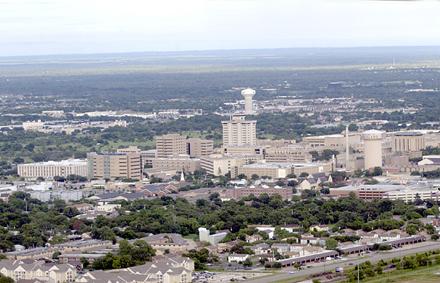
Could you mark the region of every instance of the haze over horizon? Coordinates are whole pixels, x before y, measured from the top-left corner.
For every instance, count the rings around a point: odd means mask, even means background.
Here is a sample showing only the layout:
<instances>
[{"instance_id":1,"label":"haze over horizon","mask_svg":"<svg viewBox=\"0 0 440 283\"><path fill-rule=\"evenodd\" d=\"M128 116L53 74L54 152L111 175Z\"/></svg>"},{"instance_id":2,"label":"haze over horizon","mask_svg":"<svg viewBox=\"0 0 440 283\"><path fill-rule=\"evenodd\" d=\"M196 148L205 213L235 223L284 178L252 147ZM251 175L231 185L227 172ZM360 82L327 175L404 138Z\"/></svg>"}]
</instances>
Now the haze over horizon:
<instances>
[{"instance_id":1,"label":"haze over horizon","mask_svg":"<svg viewBox=\"0 0 440 283\"><path fill-rule=\"evenodd\" d=\"M0 56L42 55L51 54L74 54L167 51L253 49L280 48L304 48L394 46L433 46L440 45L440 19L437 15L440 7L440 1L378 1L344 0L327 1L323 0L275 0L270 2L258 0L190 0L186 1L166 0L156 3L147 3L141 0L113 1L96 0L92 1L45 0L31 1L0 0Z\"/></svg>"}]
</instances>

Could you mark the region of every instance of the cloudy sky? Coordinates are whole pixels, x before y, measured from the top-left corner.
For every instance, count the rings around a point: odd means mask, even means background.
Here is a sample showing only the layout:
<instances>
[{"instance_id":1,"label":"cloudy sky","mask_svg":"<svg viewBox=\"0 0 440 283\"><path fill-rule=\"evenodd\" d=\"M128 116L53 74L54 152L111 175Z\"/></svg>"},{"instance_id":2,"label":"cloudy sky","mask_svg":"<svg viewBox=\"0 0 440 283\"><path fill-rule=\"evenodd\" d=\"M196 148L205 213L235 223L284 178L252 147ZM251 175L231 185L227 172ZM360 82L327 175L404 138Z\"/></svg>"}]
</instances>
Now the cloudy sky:
<instances>
[{"instance_id":1,"label":"cloudy sky","mask_svg":"<svg viewBox=\"0 0 440 283\"><path fill-rule=\"evenodd\" d=\"M330 0L0 0L0 56L43 54L151 51L262 48L365 46L414 45L440 45L440 0L408 1Z\"/></svg>"}]
</instances>

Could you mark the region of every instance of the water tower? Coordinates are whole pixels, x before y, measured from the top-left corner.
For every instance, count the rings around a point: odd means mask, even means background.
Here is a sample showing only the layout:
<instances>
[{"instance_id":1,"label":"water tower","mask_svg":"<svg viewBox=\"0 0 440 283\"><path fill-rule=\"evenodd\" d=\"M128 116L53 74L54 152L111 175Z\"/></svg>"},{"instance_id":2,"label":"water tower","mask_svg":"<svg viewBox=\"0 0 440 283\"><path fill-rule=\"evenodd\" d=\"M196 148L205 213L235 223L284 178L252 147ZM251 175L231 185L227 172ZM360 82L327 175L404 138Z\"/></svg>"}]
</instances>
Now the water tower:
<instances>
[{"instance_id":1,"label":"water tower","mask_svg":"<svg viewBox=\"0 0 440 283\"><path fill-rule=\"evenodd\" d=\"M243 90L242 89L241 94L244 98L245 103L244 112L246 115L250 115L254 114L253 107L253 98L256 93L255 89L247 88Z\"/></svg>"}]
</instances>

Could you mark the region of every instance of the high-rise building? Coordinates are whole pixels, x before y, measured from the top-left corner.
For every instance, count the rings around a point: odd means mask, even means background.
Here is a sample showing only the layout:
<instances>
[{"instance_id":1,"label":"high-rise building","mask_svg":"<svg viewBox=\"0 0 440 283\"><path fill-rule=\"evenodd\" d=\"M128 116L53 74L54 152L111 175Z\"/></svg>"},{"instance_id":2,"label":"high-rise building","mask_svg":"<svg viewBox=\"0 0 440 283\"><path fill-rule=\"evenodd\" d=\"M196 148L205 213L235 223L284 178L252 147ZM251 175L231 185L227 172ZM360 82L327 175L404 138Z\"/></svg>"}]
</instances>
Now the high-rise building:
<instances>
[{"instance_id":1,"label":"high-rise building","mask_svg":"<svg viewBox=\"0 0 440 283\"><path fill-rule=\"evenodd\" d=\"M375 130L369 130L364 132L363 132L362 136L364 141L364 169L370 169L376 167L382 167L382 150L383 132Z\"/></svg>"},{"instance_id":2,"label":"high-rise building","mask_svg":"<svg viewBox=\"0 0 440 283\"><path fill-rule=\"evenodd\" d=\"M141 157L140 152L117 152L115 153L90 153L87 155L88 163L88 176L91 180L93 178L104 179L125 179L142 180L142 168Z\"/></svg>"},{"instance_id":3,"label":"high-rise building","mask_svg":"<svg viewBox=\"0 0 440 283\"><path fill-rule=\"evenodd\" d=\"M256 133L256 120L246 120L244 116L234 116L228 121L222 121L223 133L223 147L246 146L254 146L257 144Z\"/></svg>"},{"instance_id":4,"label":"high-rise building","mask_svg":"<svg viewBox=\"0 0 440 283\"><path fill-rule=\"evenodd\" d=\"M168 135L156 136L156 158L164 158L172 156L176 156L184 154L187 154L187 147L186 138L178 134L166 134Z\"/></svg>"},{"instance_id":5,"label":"high-rise building","mask_svg":"<svg viewBox=\"0 0 440 283\"><path fill-rule=\"evenodd\" d=\"M253 98L256 93L255 89L247 88L243 90L242 89L241 94L244 98L244 114L249 115L250 115L254 114L253 103Z\"/></svg>"},{"instance_id":6,"label":"high-rise building","mask_svg":"<svg viewBox=\"0 0 440 283\"><path fill-rule=\"evenodd\" d=\"M392 137L392 151L395 152L411 152L420 151L424 149L425 147L425 141L424 136L422 133L416 132L397 132L399 133L395 133Z\"/></svg>"},{"instance_id":7,"label":"high-rise building","mask_svg":"<svg viewBox=\"0 0 440 283\"><path fill-rule=\"evenodd\" d=\"M208 140L197 138L191 138L187 139L187 154L191 157L196 157L207 156L213 153L213 151L214 145L212 140Z\"/></svg>"}]
</instances>

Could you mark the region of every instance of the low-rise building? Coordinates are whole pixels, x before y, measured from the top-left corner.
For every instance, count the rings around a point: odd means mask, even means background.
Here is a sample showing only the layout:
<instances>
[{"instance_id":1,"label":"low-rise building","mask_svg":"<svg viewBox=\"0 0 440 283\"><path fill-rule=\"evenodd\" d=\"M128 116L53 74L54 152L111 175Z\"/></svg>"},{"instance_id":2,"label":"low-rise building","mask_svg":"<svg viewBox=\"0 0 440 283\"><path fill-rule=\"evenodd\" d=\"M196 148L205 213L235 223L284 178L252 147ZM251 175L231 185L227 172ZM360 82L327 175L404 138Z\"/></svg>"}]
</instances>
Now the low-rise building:
<instances>
[{"instance_id":1,"label":"low-rise building","mask_svg":"<svg viewBox=\"0 0 440 283\"><path fill-rule=\"evenodd\" d=\"M43 261L38 261L8 260L0 260L0 273L5 276L12 278L16 282L22 280L40 280L44 282L73 282L77 276L77 271L74 265L66 264L58 264L46 263Z\"/></svg>"},{"instance_id":2,"label":"low-rise building","mask_svg":"<svg viewBox=\"0 0 440 283\"><path fill-rule=\"evenodd\" d=\"M211 244L211 245L215 245L219 243L226 237L228 233L226 232L219 232L211 235L209 230L205 228L201 227L198 229L199 233L199 241L203 242L207 242Z\"/></svg>"},{"instance_id":3,"label":"low-rise building","mask_svg":"<svg viewBox=\"0 0 440 283\"><path fill-rule=\"evenodd\" d=\"M228 257L228 262L231 263L242 263L246 261L251 256L248 254L230 254Z\"/></svg>"},{"instance_id":4,"label":"low-rise building","mask_svg":"<svg viewBox=\"0 0 440 283\"><path fill-rule=\"evenodd\" d=\"M181 171L193 173L195 171L201 169L200 163L200 159L192 158L188 156L174 156L176 157L160 158L156 158L152 159L152 168L156 170L169 171L181 172Z\"/></svg>"},{"instance_id":5,"label":"low-rise building","mask_svg":"<svg viewBox=\"0 0 440 283\"><path fill-rule=\"evenodd\" d=\"M152 235L142 239L146 241L146 242L159 252L163 253L167 250L172 253L182 253L189 250L190 245L188 241L183 238L180 234L172 233L162 233L160 234Z\"/></svg>"},{"instance_id":6,"label":"low-rise building","mask_svg":"<svg viewBox=\"0 0 440 283\"><path fill-rule=\"evenodd\" d=\"M256 197L258 197L263 194L268 194L266 195L272 196L279 195L285 200L291 200L293 194L291 188L280 188L270 187L265 185L259 186L253 186L240 188L226 189L220 192L220 198L223 200L239 199L253 195Z\"/></svg>"},{"instance_id":7,"label":"low-rise building","mask_svg":"<svg viewBox=\"0 0 440 283\"><path fill-rule=\"evenodd\" d=\"M141 282L164 283L188 283L192 282L192 275L194 271L194 262L188 258L176 256L170 257L156 257L152 262L148 262L142 265L111 271L90 271L81 276L75 281L81 283L119 283L124 282L137 283Z\"/></svg>"},{"instance_id":8,"label":"low-rise building","mask_svg":"<svg viewBox=\"0 0 440 283\"><path fill-rule=\"evenodd\" d=\"M66 177L70 175L76 175L86 177L87 175L88 169L87 161L78 159L68 159L70 160L42 162L22 164L17 165L17 172L20 177L29 178L54 178L55 176Z\"/></svg>"},{"instance_id":9,"label":"low-rise building","mask_svg":"<svg viewBox=\"0 0 440 283\"><path fill-rule=\"evenodd\" d=\"M290 174L300 175L302 173L306 173L310 175L318 173L328 173L331 171L332 167L331 163L276 163L260 161L260 162L249 164L245 164L239 167L238 168L238 174L243 174L247 176L257 175L260 176L266 176L270 177L274 179L285 178Z\"/></svg>"},{"instance_id":10,"label":"low-rise building","mask_svg":"<svg viewBox=\"0 0 440 283\"><path fill-rule=\"evenodd\" d=\"M229 173L232 175L236 175L236 172L232 172L237 170L238 166L246 163L246 159L242 158L239 158L231 156L225 156L216 154L216 155L205 156L200 159L201 168L205 170L209 174L216 176L223 176Z\"/></svg>"}]
</instances>

